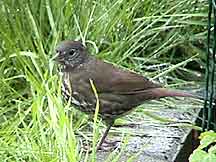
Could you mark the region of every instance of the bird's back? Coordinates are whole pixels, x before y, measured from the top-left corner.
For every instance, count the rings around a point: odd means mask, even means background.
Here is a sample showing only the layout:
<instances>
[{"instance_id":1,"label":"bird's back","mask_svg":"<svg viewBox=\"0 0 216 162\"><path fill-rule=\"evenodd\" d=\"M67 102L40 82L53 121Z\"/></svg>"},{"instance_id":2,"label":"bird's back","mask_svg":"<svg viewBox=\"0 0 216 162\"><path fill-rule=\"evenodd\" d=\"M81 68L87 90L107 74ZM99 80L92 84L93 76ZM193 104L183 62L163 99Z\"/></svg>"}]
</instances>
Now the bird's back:
<instances>
[{"instance_id":1,"label":"bird's back","mask_svg":"<svg viewBox=\"0 0 216 162\"><path fill-rule=\"evenodd\" d=\"M151 99L155 97L150 94L151 89L162 87L160 85L156 84L145 78L141 75L136 73L118 68L110 64L93 57L90 57L85 63L77 67L71 71L65 72L64 75L66 83L71 85L73 99L75 99L74 103L80 103L76 106L79 106L81 111L94 113L95 109L96 100L90 84L90 79L92 80L97 90L99 96L100 108L99 112L103 118L115 118L129 111L133 108L141 104L145 101Z\"/></svg>"}]
</instances>

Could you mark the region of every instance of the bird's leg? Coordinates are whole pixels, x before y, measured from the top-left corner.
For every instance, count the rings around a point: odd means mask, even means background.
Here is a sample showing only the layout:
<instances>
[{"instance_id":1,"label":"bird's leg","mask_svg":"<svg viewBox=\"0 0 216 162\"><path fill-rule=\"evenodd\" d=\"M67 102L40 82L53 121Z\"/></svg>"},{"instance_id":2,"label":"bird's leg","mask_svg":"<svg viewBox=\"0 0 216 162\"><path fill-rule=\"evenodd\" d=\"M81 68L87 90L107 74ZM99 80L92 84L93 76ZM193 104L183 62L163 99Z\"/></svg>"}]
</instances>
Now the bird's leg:
<instances>
[{"instance_id":1,"label":"bird's leg","mask_svg":"<svg viewBox=\"0 0 216 162\"><path fill-rule=\"evenodd\" d=\"M108 136L109 131L112 126L114 122L113 120L113 122L109 122L107 127L103 135L98 144L97 149L98 150L103 150L107 151L111 149L113 149L111 148L117 145L115 144L119 141L110 141L106 140L107 134ZM105 144L105 146L102 145Z\"/></svg>"},{"instance_id":2,"label":"bird's leg","mask_svg":"<svg viewBox=\"0 0 216 162\"><path fill-rule=\"evenodd\" d=\"M101 149L102 144L104 143L105 139L107 136L109 131L112 126L112 124L109 124L106 129L103 135L98 144L97 149Z\"/></svg>"}]
</instances>

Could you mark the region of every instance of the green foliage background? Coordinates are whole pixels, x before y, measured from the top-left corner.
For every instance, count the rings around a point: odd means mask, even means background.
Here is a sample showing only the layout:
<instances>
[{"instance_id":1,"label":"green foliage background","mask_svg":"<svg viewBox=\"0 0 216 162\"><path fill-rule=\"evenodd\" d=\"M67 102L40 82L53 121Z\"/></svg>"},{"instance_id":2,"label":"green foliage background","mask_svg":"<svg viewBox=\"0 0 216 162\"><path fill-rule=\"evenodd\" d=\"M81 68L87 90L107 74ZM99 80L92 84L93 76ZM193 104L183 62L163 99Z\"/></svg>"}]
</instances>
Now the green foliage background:
<instances>
[{"instance_id":1,"label":"green foliage background","mask_svg":"<svg viewBox=\"0 0 216 162\"><path fill-rule=\"evenodd\" d=\"M90 52L98 57L123 67L128 68L159 81L166 86L168 82L174 86L197 84L197 79L202 79L206 46L207 2L202 0L195 0L191 1L185 0L119 0L115 1L111 0L92 1L84 0L11 0L0 0L0 7L0 127L0 161L78 161L85 155L86 160L95 160L95 154L89 155L82 153L79 149L81 145L77 136L84 136L88 141L92 134L88 132L83 133L83 129L86 125L87 117L78 111L70 111L70 106L62 102L60 88L61 81L56 73L56 68L50 59L55 51L55 47L58 42L65 39L82 40L88 47Z\"/></svg>"}]
</instances>

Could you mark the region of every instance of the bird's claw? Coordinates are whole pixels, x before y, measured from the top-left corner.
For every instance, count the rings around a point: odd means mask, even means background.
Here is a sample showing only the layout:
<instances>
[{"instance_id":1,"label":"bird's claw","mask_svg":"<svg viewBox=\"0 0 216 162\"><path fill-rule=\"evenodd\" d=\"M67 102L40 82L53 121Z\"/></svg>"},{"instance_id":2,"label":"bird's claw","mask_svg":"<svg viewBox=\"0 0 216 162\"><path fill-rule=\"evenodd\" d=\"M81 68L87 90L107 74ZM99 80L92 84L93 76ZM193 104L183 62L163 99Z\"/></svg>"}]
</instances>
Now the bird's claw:
<instances>
[{"instance_id":1,"label":"bird's claw","mask_svg":"<svg viewBox=\"0 0 216 162\"><path fill-rule=\"evenodd\" d=\"M105 140L102 145L97 147L97 150L104 151L109 151L119 148L121 140L120 142L119 140L113 141Z\"/></svg>"},{"instance_id":2,"label":"bird's claw","mask_svg":"<svg viewBox=\"0 0 216 162\"><path fill-rule=\"evenodd\" d=\"M99 151L104 151L106 152L114 150L118 148L120 148L120 142L122 141L118 140L114 141L105 140L102 145L97 146L96 150ZM90 153L92 152L92 147L91 149L89 145L84 145L83 147L84 151Z\"/></svg>"}]
</instances>

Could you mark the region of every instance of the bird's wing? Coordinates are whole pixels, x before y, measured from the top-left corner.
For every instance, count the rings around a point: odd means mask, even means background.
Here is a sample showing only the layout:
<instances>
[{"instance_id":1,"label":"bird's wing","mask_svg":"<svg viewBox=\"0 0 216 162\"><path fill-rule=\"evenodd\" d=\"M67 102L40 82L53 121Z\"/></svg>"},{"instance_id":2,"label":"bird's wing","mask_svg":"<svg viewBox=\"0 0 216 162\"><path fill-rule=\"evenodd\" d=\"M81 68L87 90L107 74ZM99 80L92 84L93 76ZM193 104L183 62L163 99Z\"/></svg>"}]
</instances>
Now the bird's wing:
<instances>
[{"instance_id":1,"label":"bird's wing","mask_svg":"<svg viewBox=\"0 0 216 162\"><path fill-rule=\"evenodd\" d=\"M97 89L98 93L111 93L126 94L130 94L141 93L145 90L151 89L153 88L157 88L161 87L161 85L154 83L141 75L130 71L121 69L116 67L111 64L97 60L94 66L94 70L93 70L89 73L95 73L89 76L92 77L92 78Z\"/></svg>"}]
</instances>

